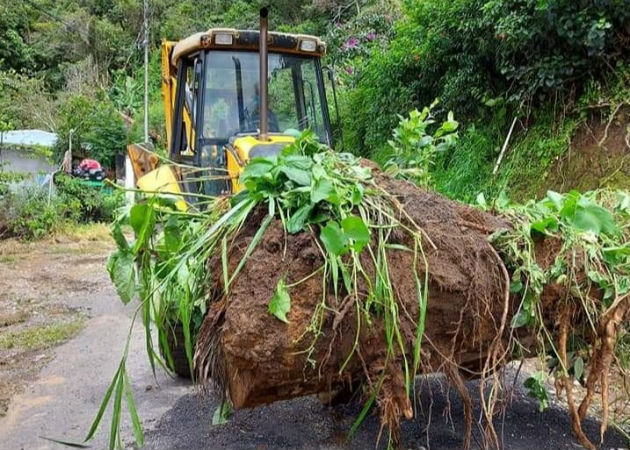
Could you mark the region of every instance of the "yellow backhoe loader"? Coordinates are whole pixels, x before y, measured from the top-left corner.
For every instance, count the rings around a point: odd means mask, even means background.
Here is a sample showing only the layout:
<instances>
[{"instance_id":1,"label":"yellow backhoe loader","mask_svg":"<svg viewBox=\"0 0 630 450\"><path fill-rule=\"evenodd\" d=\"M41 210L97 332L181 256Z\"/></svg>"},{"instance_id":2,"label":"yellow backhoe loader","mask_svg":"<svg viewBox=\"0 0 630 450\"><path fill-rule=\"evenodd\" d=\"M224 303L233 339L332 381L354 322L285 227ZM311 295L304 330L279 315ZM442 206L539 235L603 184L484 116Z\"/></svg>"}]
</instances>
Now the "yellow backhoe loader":
<instances>
[{"instance_id":1,"label":"yellow backhoe loader","mask_svg":"<svg viewBox=\"0 0 630 450\"><path fill-rule=\"evenodd\" d=\"M158 165L158 157L142 150L142 146L133 145L128 148L139 188L145 191L183 194L190 202L194 197L185 194L193 192L215 195L228 195L240 191L239 175L249 160L255 157L274 154L293 141L299 132L310 128L322 142L332 146L333 141L321 59L326 49L324 42L315 36L267 32L267 8L260 10L260 31L217 28L194 34L178 42L163 41L161 48L162 70L162 93L165 110L168 152L171 160L182 165L193 166L203 171L207 181L199 182L200 175L189 176L176 165Z\"/></svg>"}]
</instances>

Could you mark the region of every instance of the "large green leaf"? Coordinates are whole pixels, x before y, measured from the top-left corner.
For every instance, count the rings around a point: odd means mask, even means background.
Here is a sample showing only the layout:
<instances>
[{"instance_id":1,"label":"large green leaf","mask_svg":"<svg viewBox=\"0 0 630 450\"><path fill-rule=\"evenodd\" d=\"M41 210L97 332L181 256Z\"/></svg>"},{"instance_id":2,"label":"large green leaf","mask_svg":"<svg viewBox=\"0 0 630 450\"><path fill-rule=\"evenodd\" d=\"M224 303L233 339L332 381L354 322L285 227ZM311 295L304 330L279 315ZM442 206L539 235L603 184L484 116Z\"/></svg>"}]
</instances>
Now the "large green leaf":
<instances>
[{"instance_id":1,"label":"large green leaf","mask_svg":"<svg viewBox=\"0 0 630 450\"><path fill-rule=\"evenodd\" d=\"M257 185L262 181L271 179L271 173L275 166L275 163L265 158L253 158L245 167L240 177L239 181L245 185L249 191L254 191Z\"/></svg>"},{"instance_id":2,"label":"large green leaf","mask_svg":"<svg viewBox=\"0 0 630 450\"><path fill-rule=\"evenodd\" d=\"M364 246L368 244L370 240L370 233L368 228L362 219L357 216L347 216L341 223L345 237L353 240L354 244L353 247L355 251L360 252Z\"/></svg>"},{"instance_id":3,"label":"large green leaf","mask_svg":"<svg viewBox=\"0 0 630 450\"><path fill-rule=\"evenodd\" d=\"M338 223L333 221L329 221L326 226L321 229L320 235L320 239L328 252L332 255L337 256L342 254L346 249L345 240L345 236Z\"/></svg>"},{"instance_id":4,"label":"large green leaf","mask_svg":"<svg viewBox=\"0 0 630 450\"><path fill-rule=\"evenodd\" d=\"M150 237L153 233L155 224L155 211L152 205L145 203L138 203L131 208L129 221L136 235L136 242L133 249L133 253L137 253L138 251ZM157 201L154 198L153 201Z\"/></svg>"},{"instance_id":5,"label":"large green leaf","mask_svg":"<svg viewBox=\"0 0 630 450\"><path fill-rule=\"evenodd\" d=\"M304 227L311 212L314 206L312 203L308 203L299 208L298 210L293 213L287 222L286 226L288 232L292 234L300 232Z\"/></svg>"},{"instance_id":6,"label":"large green leaf","mask_svg":"<svg viewBox=\"0 0 630 450\"><path fill-rule=\"evenodd\" d=\"M571 221L573 225L580 229L594 232L596 234L603 233L609 235L616 234L620 231L615 224L614 218L610 212L604 208L594 203L582 198L577 203L574 215Z\"/></svg>"},{"instance_id":7,"label":"large green leaf","mask_svg":"<svg viewBox=\"0 0 630 450\"><path fill-rule=\"evenodd\" d=\"M311 203L318 203L319 201L326 200L332 203L337 203L330 200L335 200L337 197L335 189L333 184L331 180L324 178L316 180L316 181L311 192Z\"/></svg>"},{"instance_id":8,"label":"large green leaf","mask_svg":"<svg viewBox=\"0 0 630 450\"><path fill-rule=\"evenodd\" d=\"M141 232L149 207L146 203L137 203L131 208L130 213L129 222L135 233L138 234Z\"/></svg>"},{"instance_id":9,"label":"large green leaf","mask_svg":"<svg viewBox=\"0 0 630 450\"><path fill-rule=\"evenodd\" d=\"M283 279L280 279L277 285L276 290L268 306L268 311L281 321L288 323L287 314L290 310L291 306L291 302L289 294Z\"/></svg>"},{"instance_id":10,"label":"large green leaf","mask_svg":"<svg viewBox=\"0 0 630 450\"><path fill-rule=\"evenodd\" d=\"M283 166L285 167L280 167L281 172L285 174L290 180L301 186L310 186L311 182L311 177L309 172L305 170L294 167Z\"/></svg>"},{"instance_id":11,"label":"large green leaf","mask_svg":"<svg viewBox=\"0 0 630 450\"><path fill-rule=\"evenodd\" d=\"M123 303L126 304L134 297L136 286L136 273L135 260L133 254L128 251L118 250L110 255L107 264L107 269L111 279L115 286L118 294Z\"/></svg>"},{"instance_id":12,"label":"large green leaf","mask_svg":"<svg viewBox=\"0 0 630 450\"><path fill-rule=\"evenodd\" d=\"M283 161L287 166L299 169L305 170L309 170L313 165L312 158L306 156L298 155L291 155L286 157L285 157Z\"/></svg>"}]
</instances>

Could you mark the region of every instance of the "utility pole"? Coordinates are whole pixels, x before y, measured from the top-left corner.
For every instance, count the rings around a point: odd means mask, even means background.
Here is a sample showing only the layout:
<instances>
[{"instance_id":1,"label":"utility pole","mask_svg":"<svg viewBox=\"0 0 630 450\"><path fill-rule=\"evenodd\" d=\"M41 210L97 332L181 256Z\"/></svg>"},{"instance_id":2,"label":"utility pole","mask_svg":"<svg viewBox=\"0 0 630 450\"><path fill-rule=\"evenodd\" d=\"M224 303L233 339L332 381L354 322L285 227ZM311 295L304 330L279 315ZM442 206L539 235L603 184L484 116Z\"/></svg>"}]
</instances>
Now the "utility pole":
<instances>
[{"instance_id":1,"label":"utility pole","mask_svg":"<svg viewBox=\"0 0 630 450\"><path fill-rule=\"evenodd\" d=\"M149 0L143 0L143 38L142 43L144 54L144 142L147 146L149 142L149 82L148 83L149 74ZM126 196L128 203L133 204L135 197L133 190L135 187L135 179L131 160L128 152L125 159L125 186L127 190Z\"/></svg>"},{"instance_id":2,"label":"utility pole","mask_svg":"<svg viewBox=\"0 0 630 450\"><path fill-rule=\"evenodd\" d=\"M148 69L149 61L149 17L148 8L149 10L148 0L143 0L143 20L144 36L143 40L144 52L144 139L145 143L149 143L149 117L148 108L149 104L148 81L149 73Z\"/></svg>"}]
</instances>

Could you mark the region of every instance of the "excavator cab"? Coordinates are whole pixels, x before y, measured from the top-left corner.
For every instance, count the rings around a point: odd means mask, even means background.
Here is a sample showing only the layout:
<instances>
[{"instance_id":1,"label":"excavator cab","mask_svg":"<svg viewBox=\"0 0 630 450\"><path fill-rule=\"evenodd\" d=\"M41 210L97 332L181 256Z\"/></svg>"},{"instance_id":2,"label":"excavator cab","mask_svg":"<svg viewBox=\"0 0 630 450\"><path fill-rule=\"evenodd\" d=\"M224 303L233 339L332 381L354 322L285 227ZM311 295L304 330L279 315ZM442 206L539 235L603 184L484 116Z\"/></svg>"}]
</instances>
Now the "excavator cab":
<instances>
[{"instance_id":1,"label":"excavator cab","mask_svg":"<svg viewBox=\"0 0 630 450\"><path fill-rule=\"evenodd\" d=\"M164 101L169 155L178 167L191 166L198 169L188 176L185 170L170 168L170 174L162 167L149 173L138 180L138 186L145 190L174 190L174 178L184 193L195 192L211 195L227 195L238 192L241 188L237 179L248 161L257 156L267 156L278 152L304 130L311 129L322 143L334 146L321 59L325 52L325 44L315 36L267 32L267 13L264 8L261 12L261 31L221 28L195 34L176 43L168 41L162 42L162 92Z\"/></svg>"}]
</instances>

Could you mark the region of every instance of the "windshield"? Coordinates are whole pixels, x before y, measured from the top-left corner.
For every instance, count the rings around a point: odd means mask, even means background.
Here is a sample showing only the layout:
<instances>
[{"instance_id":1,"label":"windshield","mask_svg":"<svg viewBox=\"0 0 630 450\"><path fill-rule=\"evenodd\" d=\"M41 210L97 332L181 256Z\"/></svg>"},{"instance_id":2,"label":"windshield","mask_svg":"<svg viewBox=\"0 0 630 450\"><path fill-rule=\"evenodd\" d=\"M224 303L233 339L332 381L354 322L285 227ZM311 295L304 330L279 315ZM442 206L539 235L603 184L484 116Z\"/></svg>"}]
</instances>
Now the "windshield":
<instances>
[{"instance_id":1,"label":"windshield","mask_svg":"<svg viewBox=\"0 0 630 450\"><path fill-rule=\"evenodd\" d=\"M205 138L225 140L238 133L256 132L259 127L259 54L255 52L208 51L206 57L206 72L203 121L203 134ZM283 132L311 128L322 141L327 140L317 75L316 59L302 56L268 53L268 116L269 132Z\"/></svg>"}]
</instances>

